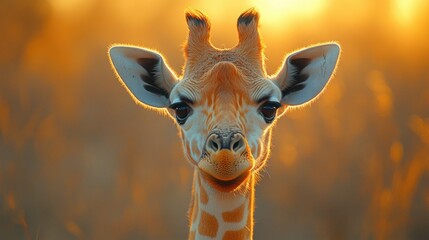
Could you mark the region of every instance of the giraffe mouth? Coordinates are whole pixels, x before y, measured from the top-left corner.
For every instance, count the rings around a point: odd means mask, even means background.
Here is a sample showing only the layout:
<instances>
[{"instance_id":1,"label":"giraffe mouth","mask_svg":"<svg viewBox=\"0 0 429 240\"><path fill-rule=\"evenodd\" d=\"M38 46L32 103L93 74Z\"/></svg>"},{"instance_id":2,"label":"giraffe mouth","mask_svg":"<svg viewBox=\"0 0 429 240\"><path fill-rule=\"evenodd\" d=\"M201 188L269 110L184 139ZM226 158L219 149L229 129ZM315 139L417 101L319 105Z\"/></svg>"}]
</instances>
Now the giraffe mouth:
<instances>
[{"instance_id":1,"label":"giraffe mouth","mask_svg":"<svg viewBox=\"0 0 429 240\"><path fill-rule=\"evenodd\" d=\"M254 158L250 157L249 151L238 153L228 149L222 149L214 153L208 154L204 154L198 163L198 168L207 182L214 188L223 192L229 192L238 189L245 181L250 174L255 164Z\"/></svg>"},{"instance_id":2,"label":"giraffe mouth","mask_svg":"<svg viewBox=\"0 0 429 240\"><path fill-rule=\"evenodd\" d=\"M229 192L233 191L237 189L243 184L250 174L250 170L243 173L237 177L233 179L229 180L222 180L213 176L210 174L201 169L200 173L201 172L204 179L214 188L220 191L225 192Z\"/></svg>"},{"instance_id":3,"label":"giraffe mouth","mask_svg":"<svg viewBox=\"0 0 429 240\"><path fill-rule=\"evenodd\" d=\"M205 152L198 163L198 167L204 178L213 188L223 192L230 192L240 188L251 173L256 163L248 150L248 146L247 149L243 149L239 152L228 149L221 149L215 152Z\"/></svg>"}]
</instances>

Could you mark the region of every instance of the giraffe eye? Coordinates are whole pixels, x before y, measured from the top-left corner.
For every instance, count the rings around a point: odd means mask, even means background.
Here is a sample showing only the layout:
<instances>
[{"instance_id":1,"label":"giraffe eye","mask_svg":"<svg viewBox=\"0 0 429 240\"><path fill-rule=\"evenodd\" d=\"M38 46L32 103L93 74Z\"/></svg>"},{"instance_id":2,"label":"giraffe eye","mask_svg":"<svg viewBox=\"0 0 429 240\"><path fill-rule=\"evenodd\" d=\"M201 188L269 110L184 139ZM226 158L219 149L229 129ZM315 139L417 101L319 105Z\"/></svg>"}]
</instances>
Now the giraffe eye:
<instances>
[{"instance_id":1,"label":"giraffe eye","mask_svg":"<svg viewBox=\"0 0 429 240\"><path fill-rule=\"evenodd\" d=\"M281 105L279 104L281 103L268 101L269 102L264 103L260 108L259 111L263 117L266 123L272 123L276 115L277 110Z\"/></svg>"},{"instance_id":2,"label":"giraffe eye","mask_svg":"<svg viewBox=\"0 0 429 240\"><path fill-rule=\"evenodd\" d=\"M179 124L182 125L185 123L190 114L192 110L190 106L187 104L183 102L178 102L180 103L176 103L170 106L170 108L174 110L176 115L176 119Z\"/></svg>"}]
</instances>

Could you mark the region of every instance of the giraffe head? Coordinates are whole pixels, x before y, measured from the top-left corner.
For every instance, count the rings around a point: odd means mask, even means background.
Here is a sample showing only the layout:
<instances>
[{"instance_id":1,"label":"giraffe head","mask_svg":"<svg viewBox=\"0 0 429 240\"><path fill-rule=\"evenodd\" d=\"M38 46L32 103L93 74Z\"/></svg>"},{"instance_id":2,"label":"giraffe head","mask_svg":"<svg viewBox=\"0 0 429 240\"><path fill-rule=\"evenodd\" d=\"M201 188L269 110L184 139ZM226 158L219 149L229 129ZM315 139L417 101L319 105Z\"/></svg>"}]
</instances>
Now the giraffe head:
<instances>
[{"instance_id":1,"label":"giraffe head","mask_svg":"<svg viewBox=\"0 0 429 240\"><path fill-rule=\"evenodd\" d=\"M185 59L184 71L181 77L177 77L169 67L161 54L151 50L128 46L113 46L109 51L112 64L121 80L133 98L145 107L164 111L175 120L181 134L185 156L197 168L213 187L221 191L233 191L238 188L250 174L256 173L264 166L269 154L272 127L289 106L295 106L307 103L320 94L333 74L339 56L340 48L336 43L330 43L311 47L289 54L277 74L269 77L265 71L263 49L258 30L259 13L251 9L240 15L237 22L239 43L231 49L217 49L210 42L210 23L206 16L197 11L186 13L189 35L184 49Z\"/></svg>"}]
</instances>

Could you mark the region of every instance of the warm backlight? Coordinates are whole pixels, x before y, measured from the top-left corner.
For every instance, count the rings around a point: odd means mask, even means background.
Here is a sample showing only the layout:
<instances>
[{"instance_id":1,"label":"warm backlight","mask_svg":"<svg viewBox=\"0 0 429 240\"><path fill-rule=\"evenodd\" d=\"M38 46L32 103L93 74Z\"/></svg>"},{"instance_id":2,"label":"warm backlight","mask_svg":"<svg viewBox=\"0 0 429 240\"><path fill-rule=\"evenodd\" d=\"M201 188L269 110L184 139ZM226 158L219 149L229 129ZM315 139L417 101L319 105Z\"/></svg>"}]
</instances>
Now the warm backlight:
<instances>
[{"instance_id":1,"label":"warm backlight","mask_svg":"<svg viewBox=\"0 0 429 240\"><path fill-rule=\"evenodd\" d=\"M250 3L256 7L263 15L263 21L271 27L280 27L285 25L285 20L291 20L298 18L306 18L310 16L314 16L318 14L322 10L323 6L323 0L271 0L267 1L263 0L251 0Z\"/></svg>"},{"instance_id":2,"label":"warm backlight","mask_svg":"<svg viewBox=\"0 0 429 240\"><path fill-rule=\"evenodd\" d=\"M346 1L342 0L188 0L184 1L162 0L0 0L0 25L2 46L0 50L0 239L187 239L189 226L187 211L191 199L192 167L185 159L180 139L172 122L159 115L138 107L115 78L108 59L107 48L115 43L125 43L158 50L164 55L170 67L180 74L184 61L181 47L188 33L184 12L189 9L199 9L211 19L211 42L218 48L234 47L238 42L236 21L240 13L254 6L260 13L260 31L265 47L267 72L272 75L281 65L286 54L297 49L322 42L335 41L341 45L342 51L337 71L326 90L314 103L302 109L287 112L274 128L271 156L257 186L255 239L429 239L429 0Z\"/></svg>"}]
</instances>

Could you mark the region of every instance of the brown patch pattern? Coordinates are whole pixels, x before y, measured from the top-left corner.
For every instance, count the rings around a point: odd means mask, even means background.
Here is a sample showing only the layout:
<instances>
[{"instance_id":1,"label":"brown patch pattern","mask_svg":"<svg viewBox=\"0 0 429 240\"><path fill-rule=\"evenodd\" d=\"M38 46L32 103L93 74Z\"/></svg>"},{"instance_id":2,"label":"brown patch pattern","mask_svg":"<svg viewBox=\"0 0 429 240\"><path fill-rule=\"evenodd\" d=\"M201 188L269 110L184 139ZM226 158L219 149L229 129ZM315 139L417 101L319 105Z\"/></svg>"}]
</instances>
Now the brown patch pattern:
<instances>
[{"instance_id":1,"label":"brown patch pattern","mask_svg":"<svg viewBox=\"0 0 429 240\"><path fill-rule=\"evenodd\" d=\"M222 239L225 240L239 240L246 239L249 237L250 233L249 229L246 227L245 227L241 229L236 231L226 231Z\"/></svg>"},{"instance_id":2,"label":"brown patch pattern","mask_svg":"<svg viewBox=\"0 0 429 240\"><path fill-rule=\"evenodd\" d=\"M198 228L198 232L202 235L210 237L216 237L218 230L218 222L214 216L204 211L202 211L201 214L201 219Z\"/></svg>"},{"instance_id":3,"label":"brown patch pattern","mask_svg":"<svg viewBox=\"0 0 429 240\"><path fill-rule=\"evenodd\" d=\"M225 222L239 222L241 221L243 217L245 204L244 203L235 209L231 211L224 212L222 213L222 217Z\"/></svg>"}]
</instances>

